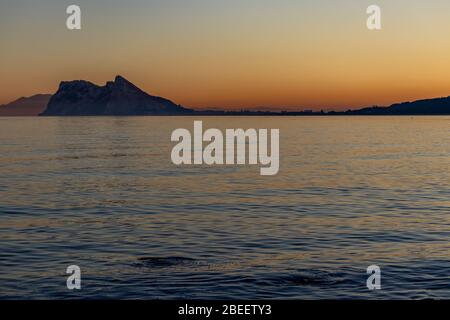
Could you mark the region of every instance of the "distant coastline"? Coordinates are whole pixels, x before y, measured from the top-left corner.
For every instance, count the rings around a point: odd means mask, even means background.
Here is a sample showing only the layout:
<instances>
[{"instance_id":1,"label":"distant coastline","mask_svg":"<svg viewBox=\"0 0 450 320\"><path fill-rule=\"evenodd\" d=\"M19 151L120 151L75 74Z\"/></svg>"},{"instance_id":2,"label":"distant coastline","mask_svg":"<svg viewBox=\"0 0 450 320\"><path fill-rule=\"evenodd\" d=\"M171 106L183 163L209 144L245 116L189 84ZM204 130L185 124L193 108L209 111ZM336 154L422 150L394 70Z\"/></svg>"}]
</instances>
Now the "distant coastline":
<instances>
[{"instance_id":1,"label":"distant coastline","mask_svg":"<svg viewBox=\"0 0 450 320\"><path fill-rule=\"evenodd\" d=\"M99 86L87 81L81 80L66 82L61 82L58 91L54 94L40 94L29 97L23 97L6 105L0 105L0 116L143 116L272 116L363 116L430 115L450 115L450 97L428 99L399 103L384 107L380 106L375 106L352 110L340 111L267 111L243 109L239 110L200 110L190 109L174 103L170 100L162 97L151 96L121 76L117 76L114 81L107 82L105 86Z\"/></svg>"}]
</instances>

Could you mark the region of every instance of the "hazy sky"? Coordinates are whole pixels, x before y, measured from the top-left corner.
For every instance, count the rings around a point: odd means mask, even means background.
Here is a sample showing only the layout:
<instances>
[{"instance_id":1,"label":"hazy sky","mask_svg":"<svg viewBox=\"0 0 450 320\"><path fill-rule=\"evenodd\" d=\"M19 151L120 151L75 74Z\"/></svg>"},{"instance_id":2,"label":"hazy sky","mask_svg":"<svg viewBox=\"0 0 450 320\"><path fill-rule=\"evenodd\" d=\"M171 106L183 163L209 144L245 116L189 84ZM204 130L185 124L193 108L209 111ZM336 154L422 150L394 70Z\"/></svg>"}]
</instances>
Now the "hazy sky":
<instances>
[{"instance_id":1,"label":"hazy sky","mask_svg":"<svg viewBox=\"0 0 450 320\"><path fill-rule=\"evenodd\" d=\"M189 107L243 107L270 106L336 109L377 104L382 105L405 100L450 95L450 1L446 0L307 0L26 0L0 0L0 103L37 93L55 93L61 80L85 79L102 85L119 73L151 94L163 96ZM366 27L366 9L372 3L382 7L383 31L369 31ZM82 10L82 31L70 31L66 29L66 7L71 4L79 4Z\"/></svg>"}]
</instances>

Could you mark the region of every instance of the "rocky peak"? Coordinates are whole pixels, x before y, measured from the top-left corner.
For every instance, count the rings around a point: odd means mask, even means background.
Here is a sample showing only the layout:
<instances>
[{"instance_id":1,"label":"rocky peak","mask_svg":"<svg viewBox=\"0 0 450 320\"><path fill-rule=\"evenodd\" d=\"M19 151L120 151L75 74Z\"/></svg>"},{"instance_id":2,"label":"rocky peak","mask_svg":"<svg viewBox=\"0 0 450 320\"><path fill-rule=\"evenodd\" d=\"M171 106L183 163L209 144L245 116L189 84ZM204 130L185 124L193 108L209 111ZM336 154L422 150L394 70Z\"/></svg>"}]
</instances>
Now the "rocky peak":
<instances>
[{"instance_id":1,"label":"rocky peak","mask_svg":"<svg viewBox=\"0 0 450 320\"><path fill-rule=\"evenodd\" d=\"M122 76L118 75L114 80L107 82L105 86L99 86L87 81L79 80L68 82L61 82L58 92L51 99L45 111L42 115L152 115L181 114L188 113L191 111L175 104L170 100L159 97L151 96L140 89Z\"/></svg>"}]
</instances>

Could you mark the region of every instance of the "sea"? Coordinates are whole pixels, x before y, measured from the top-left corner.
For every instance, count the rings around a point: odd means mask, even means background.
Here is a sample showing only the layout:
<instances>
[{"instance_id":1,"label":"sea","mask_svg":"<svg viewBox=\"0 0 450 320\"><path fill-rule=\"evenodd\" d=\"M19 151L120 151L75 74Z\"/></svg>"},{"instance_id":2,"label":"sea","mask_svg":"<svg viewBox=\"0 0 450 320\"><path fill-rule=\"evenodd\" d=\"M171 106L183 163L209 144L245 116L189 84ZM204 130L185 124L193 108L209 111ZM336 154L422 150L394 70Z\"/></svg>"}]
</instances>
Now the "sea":
<instances>
[{"instance_id":1,"label":"sea","mask_svg":"<svg viewBox=\"0 0 450 320\"><path fill-rule=\"evenodd\" d=\"M0 299L290 299L450 299L450 116L322 116L198 117L0 117ZM276 176L261 176L258 165L210 166L203 165L177 166L171 162L171 133L178 128L193 130L194 120L202 120L204 128L280 129L280 170ZM69 290L67 267L76 265L81 271L81 290ZM380 290L368 290L368 266L380 267Z\"/></svg>"}]
</instances>

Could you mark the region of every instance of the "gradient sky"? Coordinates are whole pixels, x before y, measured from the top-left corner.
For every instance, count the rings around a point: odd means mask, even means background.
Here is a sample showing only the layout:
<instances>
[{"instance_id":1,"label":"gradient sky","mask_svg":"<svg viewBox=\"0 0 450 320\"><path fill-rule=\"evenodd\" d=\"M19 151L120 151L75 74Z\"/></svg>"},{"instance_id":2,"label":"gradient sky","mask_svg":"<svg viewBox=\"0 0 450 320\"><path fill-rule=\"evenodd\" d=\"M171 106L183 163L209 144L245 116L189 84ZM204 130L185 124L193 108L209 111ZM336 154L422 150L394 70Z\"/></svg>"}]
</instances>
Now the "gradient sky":
<instances>
[{"instance_id":1,"label":"gradient sky","mask_svg":"<svg viewBox=\"0 0 450 320\"><path fill-rule=\"evenodd\" d=\"M189 107L235 107L278 106L283 108L343 109L369 105L384 105L399 101L450 95L450 1L446 0L307 0L26 0L0 0L0 103L6 103L19 97L40 93L55 93L61 80L83 79L102 84L120 74L151 94L163 96ZM371 4L381 5L383 15L383 31L369 31L366 27L366 8ZM66 9L69 4L79 4L82 10L82 31L70 31L65 28Z\"/></svg>"}]
</instances>

